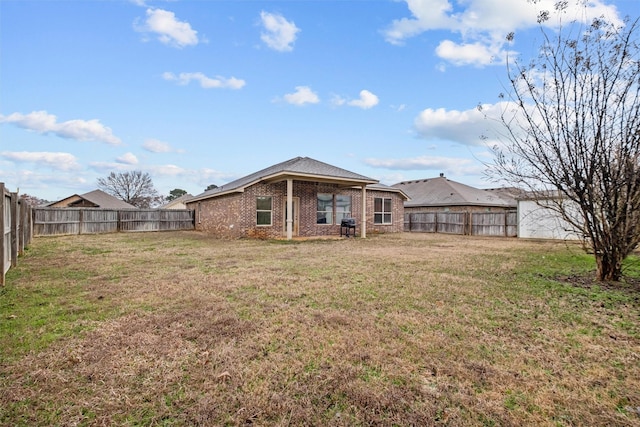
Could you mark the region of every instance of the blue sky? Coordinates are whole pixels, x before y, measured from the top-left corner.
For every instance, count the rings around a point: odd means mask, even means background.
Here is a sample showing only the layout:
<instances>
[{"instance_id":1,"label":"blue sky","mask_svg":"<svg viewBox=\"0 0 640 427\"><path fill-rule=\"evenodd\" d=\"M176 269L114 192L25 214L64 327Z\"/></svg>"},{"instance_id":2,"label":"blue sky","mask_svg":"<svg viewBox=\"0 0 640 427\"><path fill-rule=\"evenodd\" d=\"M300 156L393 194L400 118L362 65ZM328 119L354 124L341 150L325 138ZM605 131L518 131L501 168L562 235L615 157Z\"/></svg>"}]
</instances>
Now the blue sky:
<instances>
[{"instance_id":1,"label":"blue sky","mask_svg":"<svg viewBox=\"0 0 640 427\"><path fill-rule=\"evenodd\" d=\"M494 186L482 178L483 162L492 160L482 135L494 134L496 125L477 111L478 103L488 115L500 108L498 94L507 90L505 58L536 56L542 33L535 19L540 9L553 10L554 0L333 0L250 1L246 0L111 1L1 0L0 5L0 179L11 190L53 201L97 188L96 180L111 173L138 170L149 173L160 195L178 187L196 195L210 184L219 185L296 156L308 156L392 184L405 180L434 177L441 173L454 180L483 188ZM565 21L603 16L616 21L640 16L640 0L591 0L585 9L571 0L561 19ZM514 42L505 41L509 32L515 32Z\"/></svg>"}]
</instances>

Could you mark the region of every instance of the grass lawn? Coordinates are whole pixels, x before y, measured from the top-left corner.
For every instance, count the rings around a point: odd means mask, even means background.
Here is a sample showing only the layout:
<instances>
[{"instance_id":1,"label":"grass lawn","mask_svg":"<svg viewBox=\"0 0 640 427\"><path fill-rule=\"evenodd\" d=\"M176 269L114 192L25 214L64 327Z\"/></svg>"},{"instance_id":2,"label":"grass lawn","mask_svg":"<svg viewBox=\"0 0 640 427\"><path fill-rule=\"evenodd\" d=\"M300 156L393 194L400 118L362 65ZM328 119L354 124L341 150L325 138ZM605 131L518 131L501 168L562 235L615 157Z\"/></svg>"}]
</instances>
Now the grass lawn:
<instances>
[{"instance_id":1,"label":"grass lawn","mask_svg":"<svg viewBox=\"0 0 640 427\"><path fill-rule=\"evenodd\" d=\"M627 265L628 280L620 284L593 284L594 261L573 244L427 234L378 235L363 239L293 241L217 240L196 232L90 235L35 239L0 289L0 426L65 425L240 425L281 426L292 425L611 426L640 426L640 260L632 256Z\"/></svg>"}]
</instances>

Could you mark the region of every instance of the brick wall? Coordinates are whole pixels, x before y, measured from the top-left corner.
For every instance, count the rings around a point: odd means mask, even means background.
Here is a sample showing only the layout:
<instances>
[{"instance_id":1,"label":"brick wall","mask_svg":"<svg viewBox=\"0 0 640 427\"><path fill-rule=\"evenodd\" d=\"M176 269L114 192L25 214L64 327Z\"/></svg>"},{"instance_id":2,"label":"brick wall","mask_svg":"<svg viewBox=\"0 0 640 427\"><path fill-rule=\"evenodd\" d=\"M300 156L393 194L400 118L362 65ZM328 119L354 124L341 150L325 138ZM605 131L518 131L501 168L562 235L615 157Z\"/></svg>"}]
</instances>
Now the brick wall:
<instances>
[{"instance_id":1,"label":"brick wall","mask_svg":"<svg viewBox=\"0 0 640 427\"><path fill-rule=\"evenodd\" d=\"M367 233L377 234L378 233L389 233L404 232L404 201L398 194L393 192L375 191L367 190ZM392 198L392 224L388 225L374 224L374 199L377 197ZM359 218L360 214L356 217Z\"/></svg>"}]
</instances>

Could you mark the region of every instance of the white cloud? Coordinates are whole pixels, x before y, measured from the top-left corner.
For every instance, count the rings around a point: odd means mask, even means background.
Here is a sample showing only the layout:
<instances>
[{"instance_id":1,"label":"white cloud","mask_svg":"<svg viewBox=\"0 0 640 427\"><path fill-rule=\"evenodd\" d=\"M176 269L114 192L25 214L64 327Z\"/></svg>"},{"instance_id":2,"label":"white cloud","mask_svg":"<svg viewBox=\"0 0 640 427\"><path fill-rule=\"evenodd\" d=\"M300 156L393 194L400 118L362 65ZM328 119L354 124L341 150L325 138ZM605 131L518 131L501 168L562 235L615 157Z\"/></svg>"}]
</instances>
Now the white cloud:
<instances>
[{"instance_id":1,"label":"white cloud","mask_svg":"<svg viewBox=\"0 0 640 427\"><path fill-rule=\"evenodd\" d=\"M396 20L383 32L387 41L393 44L402 44L405 39L415 36L427 30L445 29L453 27L455 21L448 14L453 8L448 0L406 0L407 5L413 17Z\"/></svg>"},{"instance_id":2,"label":"white cloud","mask_svg":"<svg viewBox=\"0 0 640 427\"><path fill-rule=\"evenodd\" d=\"M71 120L64 122L58 122L56 116L43 111L35 111L25 115L20 113L13 113L7 116L0 115L0 123L10 123L22 128L34 131L43 134L52 133L62 138L73 139L80 141L95 141L104 142L111 145L117 145L121 144L121 140L117 137L113 135L112 130L100 123L98 119L88 120Z\"/></svg>"},{"instance_id":3,"label":"white cloud","mask_svg":"<svg viewBox=\"0 0 640 427\"><path fill-rule=\"evenodd\" d=\"M134 165L138 164L138 160L136 156L132 153L128 152L117 158L116 161L119 163L130 165Z\"/></svg>"},{"instance_id":4,"label":"white cloud","mask_svg":"<svg viewBox=\"0 0 640 427\"><path fill-rule=\"evenodd\" d=\"M89 165L90 168L99 172L104 173L115 171L127 171L132 170L132 165L115 161L117 162L90 162Z\"/></svg>"},{"instance_id":5,"label":"white cloud","mask_svg":"<svg viewBox=\"0 0 640 427\"><path fill-rule=\"evenodd\" d=\"M187 173L187 170L184 169L175 165L160 165L154 166L149 167L150 172L155 176L164 176L173 177L183 175Z\"/></svg>"},{"instance_id":6,"label":"white cloud","mask_svg":"<svg viewBox=\"0 0 640 427\"><path fill-rule=\"evenodd\" d=\"M488 141L482 138L488 138L492 141L501 125L498 121L502 113L509 106L505 103L483 105L481 112L477 108L461 111L457 110L435 109L428 108L422 111L414 121L414 128L420 137L430 140L446 140L470 146L486 145Z\"/></svg>"},{"instance_id":7,"label":"white cloud","mask_svg":"<svg viewBox=\"0 0 640 427\"><path fill-rule=\"evenodd\" d=\"M293 50L293 44L297 37L297 33L301 31L295 24L293 21L287 21L282 15L269 13L264 11L260 14L263 27L265 31L261 35L261 39L269 48L279 51L284 52Z\"/></svg>"},{"instance_id":8,"label":"white cloud","mask_svg":"<svg viewBox=\"0 0 640 427\"><path fill-rule=\"evenodd\" d=\"M380 168L398 170L432 170L440 172L447 172L451 174L459 175L478 174L483 172L484 167L476 161L468 158L439 157L427 156L420 156L418 157L399 159L378 159L370 158L363 161L368 165L376 168Z\"/></svg>"},{"instance_id":9,"label":"white cloud","mask_svg":"<svg viewBox=\"0 0 640 427\"><path fill-rule=\"evenodd\" d=\"M332 105L339 106L346 105L360 108L365 109L369 109L379 104L379 99L376 95L371 92L367 90L362 90L359 95L360 95L360 99L350 100L346 99L338 95L334 95L331 101Z\"/></svg>"},{"instance_id":10,"label":"white cloud","mask_svg":"<svg viewBox=\"0 0 640 427\"><path fill-rule=\"evenodd\" d=\"M197 45L199 41L197 31L193 30L188 22L178 20L173 12L160 9L150 9L146 11L147 18L144 25L138 25L134 22L134 28L138 31L146 33L153 33L157 34L158 40L165 44L180 48L187 46Z\"/></svg>"},{"instance_id":11,"label":"white cloud","mask_svg":"<svg viewBox=\"0 0 640 427\"><path fill-rule=\"evenodd\" d=\"M185 150L172 147L170 144L153 138L149 138L143 143L142 148L147 151L154 153L169 153L173 152L178 153L184 153Z\"/></svg>"},{"instance_id":12,"label":"white cloud","mask_svg":"<svg viewBox=\"0 0 640 427\"><path fill-rule=\"evenodd\" d=\"M379 101L378 97L374 94L367 90L362 90L360 93L360 99L354 100L347 102L348 105L364 109L368 109L373 107L377 105Z\"/></svg>"},{"instance_id":13,"label":"white cloud","mask_svg":"<svg viewBox=\"0 0 640 427\"><path fill-rule=\"evenodd\" d=\"M506 64L506 59L508 55L514 55L513 51L504 50L500 44L496 44L488 45L481 42L467 43L459 44L449 40L445 40L440 43L436 49L436 54L441 58L458 66L470 65L479 66L484 66L502 64Z\"/></svg>"},{"instance_id":14,"label":"white cloud","mask_svg":"<svg viewBox=\"0 0 640 427\"><path fill-rule=\"evenodd\" d=\"M142 148L150 152L157 153L166 153L174 151L168 143L155 139L148 139L143 143Z\"/></svg>"},{"instance_id":15,"label":"white cloud","mask_svg":"<svg viewBox=\"0 0 640 427\"><path fill-rule=\"evenodd\" d=\"M246 82L244 80L233 77L229 78L225 78L220 76L213 78L208 77L201 72L187 73L180 73L178 76L170 72L164 72L162 78L168 81L175 81L182 85L187 85L193 80L198 81L201 87L206 89L217 88L239 89L245 86Z\"/></svg>"},{"instance_id":16,"label":"white cloud","mask_svg":"<svg viewBox=\"0 0 640 427\"><path fill-rule=\"evenodd\" d=\"M469 0L456 2L449 0L405 0L412 17L394 20L383 32L386 40L390 43L398 45L403 44L405 40L427 31L443 30L458 34L461 39L459 43L444 39L435 51L438 56L456 65L474 65L481 66L504 63L507 43L506 34L523 30L536 27L538 15L542 10L555 11L556 0L539 0L530 2L510 0ZM562 15L565 22L575 19L584 22L590 22L594 18L604 16L618 24L622 23L615 6L604 4L604 0L591 0L583 7L580 2L568 2L566 11ZM551 19L544 25L557 26L557 20Z\"/></svg>"},{"instance_id":17,"label":"white cloud","mask_svg":"<svg viewBox=\"0 0 640 427\"><path fill-rule=\"evenodd\" d=\"M320 100L316 93L313 92L310 87L306 86L296 86L296 92L289 94L284 95L284 100L288 103L300 106L306 104L316 104L320 102Z\"/></svg>"},{"instance_id":18,"label":"white cloud","mask_svg":"<svg viewBox=\"0 0 640 427\"><path fill-rule=\"evenodd\" d=\"M77 162L76 157L69 153L57 152L6 152L0 152L0 156L8 160L20 163L34 163L34 164L47 166L54 170L65 171L70 171L79 169L80 167Z\"/></svg>"}]
</instances>

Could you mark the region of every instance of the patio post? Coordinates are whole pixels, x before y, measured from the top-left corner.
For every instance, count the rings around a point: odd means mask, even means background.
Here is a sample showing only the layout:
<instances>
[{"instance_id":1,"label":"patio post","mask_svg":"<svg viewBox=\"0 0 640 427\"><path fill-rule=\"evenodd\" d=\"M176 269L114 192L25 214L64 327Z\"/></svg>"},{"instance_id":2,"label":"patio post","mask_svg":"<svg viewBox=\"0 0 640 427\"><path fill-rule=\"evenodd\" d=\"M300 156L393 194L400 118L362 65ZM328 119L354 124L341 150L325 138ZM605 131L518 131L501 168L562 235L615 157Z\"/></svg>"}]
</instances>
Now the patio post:
<instances>
[{"instance_id":1,"label":"patio post","mask_svg":"<svg viewBox=\"0 0 640 427\"><path fill-rule=\"evenodd\" d=\"M291 240L293 236L293 206L292 208L293 202L293 195L292 197L293 189L293 181L290 177L287 181L287 194L286 211L287 209L286 218L287 218L286 222L286 226L287 240Z\"/></svg>"},{"instance_id":2,"label":"patio post","mask_svg":"<svg viewBox=\"0 0 640 427\"><path fill-rule=\"evenodd\" d=\"M362 203L361 201L362 208L361 229L361 238L366 238L366 223L367 225L366 218L367 218L366 213L366 184L362 184Z\"/></svg>"}]
</instances>

